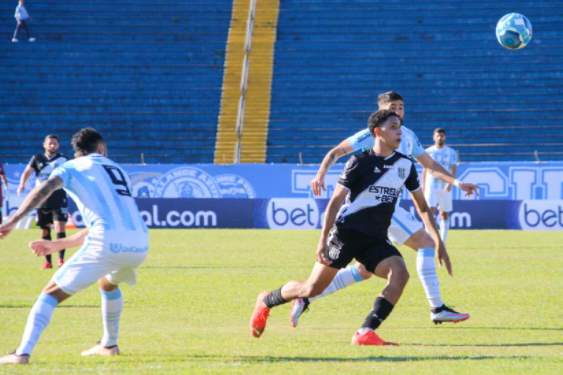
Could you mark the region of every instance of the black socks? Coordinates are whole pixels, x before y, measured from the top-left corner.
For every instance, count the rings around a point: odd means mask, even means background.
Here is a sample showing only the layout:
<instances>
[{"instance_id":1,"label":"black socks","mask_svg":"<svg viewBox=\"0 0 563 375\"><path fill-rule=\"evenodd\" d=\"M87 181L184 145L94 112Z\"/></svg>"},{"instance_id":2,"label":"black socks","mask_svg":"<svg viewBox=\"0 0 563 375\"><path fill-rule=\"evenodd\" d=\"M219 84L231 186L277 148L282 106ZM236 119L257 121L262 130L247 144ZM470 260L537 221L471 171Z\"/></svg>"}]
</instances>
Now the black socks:
<instances>
[{"instance_id":1,"label":"black socks","mask_svg":"<svg viewBox=\"0 0 563 375\"><path fill-rule=\"evenodd\" d=\"M63 249L59 251L59 259L64 260L65 253L65 249ZM64 232L57 233L57 239L66 238L66 234L65 232Z\"/></svg>"},{"instance_id":2,"label":"black socks","mask_svg":"<svg viewBox=\"0 0 563 375\"><path fill-rule=\"evenodd\" d=\"M44 240L46 240L51 241L52 239L50 233L47 235L45 235L41 238ZM48 263L52 263L52 259L51 254L45 256L46 260Z\"/></svg>"},{"instance_id":3,"label":"black socks","mask_svg":"<svg viewBox=\"0 0 563 375\"><path fill-rule=\"evenodd\" d=\"M280 288L273 291L264 298L264 302L268 308L271 308L289 302L285 300L284 300L281 294L281 286Z\"/></svg>"},{"instance_id":4,"label":"black socks","mask_svg":"<svg viewBox=\"0 0 563 375\"><path fill-rule=\"evenodd\" d=\"M373 309L368 315L363 323L362 328L369 328L373 330L379 327L382 322L386 319L393 309L394 305L382 297L377 297L375 301Z\"/></svg>"}]
</instances>

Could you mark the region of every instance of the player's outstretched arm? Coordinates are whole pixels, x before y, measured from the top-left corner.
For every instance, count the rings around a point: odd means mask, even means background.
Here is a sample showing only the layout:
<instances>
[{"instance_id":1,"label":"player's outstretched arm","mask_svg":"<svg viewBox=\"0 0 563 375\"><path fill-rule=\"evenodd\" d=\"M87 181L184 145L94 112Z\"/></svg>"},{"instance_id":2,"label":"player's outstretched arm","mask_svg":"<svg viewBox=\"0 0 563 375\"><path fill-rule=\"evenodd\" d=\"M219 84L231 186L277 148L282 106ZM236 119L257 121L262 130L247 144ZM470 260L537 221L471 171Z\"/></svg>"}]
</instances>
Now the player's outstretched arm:
<instances>
[{"instance_id":1,"label":"player's outstretched arm","mask_svg":"<svg viewBox=\"0 0 563 375\"><path fill-rule=\"evenodd\" d=\"M61 178L57 177L53 177L37 186L29 193L15 213L9 217L5 224L0 226L0 238L6 237L20 220L35 208L42 204L54 191L63 187L63 182Z\"/></svg>"},{"instance_id":2,"label":"player's outstretched arm","mask_svg":"<svg viewBox=\"0 0 563 375\"><path fill-rule=\"evenodd\" d=\"M58 251L68 248L76 247L82 245L88 233L88 229L86 228L68 237L59 239L53 241L49 240L40 240L32 241L27 245L31 248L32 252L38 256L45 256Z\"/></svg>"},{"instance_id":3,"label":"player's outstretched arm","mask_svg":"<svg viewBox=\"0 0 563 375\"><path fill-rule=\"evenodd\" d=\"M336 218L336 216L348 193L348 189L342 185L337 184L325 211L325 215L323 225L316 252L316 258L319 263L329 266L331 261L326 258L326 250L329 234L334 225Z\"/></svg>"},{"instance_id":4,"label":"player's outstretched arm","mask_svg":"<svg viewBox=\"0 0 563 375\"><path fill-rule=\"evenodd\" d=\"M453 165L451 168L451 172L452 176L456 177L457 169L457 165ZM445 187L445 190L450 193L452 186L451 184L447 184Z\"/></svg>"},{"instance_id":5,"label":"player's outstretched arm","mask_svg":"<svg viewBox=\"0 0 563 375\"><path fill-rule=\"evenodd\" d=\"M421 175L421 191L424 192L425 190L425 185L427 180L426 177L428 172L429 174L429 170L427 168L423 168Z\"/></svg>"},{"instance_id":6,"label":"player's outstretched arm","mask_svg":"<svg viewBox=\"0 0 563 375\"><path fill-rule=\"evenodd\" d=\"M437 162L430 157L426 152L425 152L415 158L423 165L423 167L428 169L433 175L449 184L453 185L460 188L462 190L468 195L477 194L478 189L477 185L470 183L466 183L458 181L453 175L444 168Z\"/></svg>"},{"instance_id":7,"label":"player's outstretched arm","mask_svg":"<svg viewBox=\"0 0 563 375\"><path fill-rule=\"evenodd\" d=\"M344 140L335 147L330 150L324 157L314 179L310 183L311 188L315 196L321 196L322 190L326 190L324 179L330 167L341 157L351 153L353 149L348 140Z\"/></svg>"},{"instance_id":8,"label":"player's outstretched arm","mask_svg":"<svg viewBox=\"0 0 563 375\"><path fill-rule=\"evenodd\" d=\"M416 209L424 224L426 229L431 236L435 244L436 254L440 265L445 266L449 274L453 276L452 266L447 251L438 231L434 218L421 190L419 189L410 193Z\"/></svg>"},{"instance_id":9,"label":"player's outstretched arm","mask_svg":"<svg viewBox=\"0 0 563 375\"><path fill-rule=\"evenodd\" d=\"M28 164L24 170L20 178L20 181L16 192L18 196L19 196L24 189L27 182L33 171L32 167Z\"/></svg>"}]
</instances>

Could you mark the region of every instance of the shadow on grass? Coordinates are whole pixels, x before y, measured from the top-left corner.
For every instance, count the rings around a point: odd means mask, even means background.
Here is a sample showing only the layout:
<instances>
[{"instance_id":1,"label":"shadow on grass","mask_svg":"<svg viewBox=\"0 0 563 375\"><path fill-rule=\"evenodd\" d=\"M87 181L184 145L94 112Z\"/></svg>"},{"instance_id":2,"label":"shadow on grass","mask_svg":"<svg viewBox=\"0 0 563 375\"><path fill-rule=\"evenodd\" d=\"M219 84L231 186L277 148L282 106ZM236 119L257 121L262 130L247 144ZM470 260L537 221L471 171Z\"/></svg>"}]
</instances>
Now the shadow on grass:
<instances>
[{"instance_id":1,"label":"shadow on grass","mask_svg":"<svg viewBox=\"0 0 563 375\"><path fill-rule=\"evenodd\" d=\"M437 356L372 356L350 357L321 356L317 357L311 356L244 356L232 358L231 361L247 363L265 363L288 362L306 363L307 362L320 362L324 363L328 362L343 363L368 362L407 362L440 361L477 361L507 359L517 359L519 360L531 358L527 356L512 356L508 357L496 356L445 356L439 355Z\"/></svg>"},{"instance_id":2,"label":"shadow on grass","mask_svg":"<svg viewBox=\"0 0 563 375\"><path fill-rule=\"evenodd\" d=\"M537 357L529 356L472 355L447 356L449 355L409 356L405 355L399 356L381 356L375 355L352 357L326 356L321 355L317 356L303 356L241 355L237 356L206 354L183 354L166 355L152 358L150 352L145 355L140 355L136 352L134 356L130 356L126 354L119 357L115 362L105 363L105 365L118 367L124 364L146 365L148 363L157 362L161 364L168 363L199 362L219 362L223 364L246 364L289 363L383 363L419 362L440 361L445 361L449 362L462 361L475 361L526 360ZM83 360L75 364L83 365L85 362Z\"/></svg>"},{"instance_id":3,"label":"shadow on grass","mask_svg":"<svg viewBox=\"0 0 563 375\"><path fill-rule=\"evenodd\" d=\"M444 329L467 330L506 330L529 331L563 331L563 327L513 327L515 326L509 327L501 327L497 326L489 327L484 326L480 327L470 326L444 326L439 329Z\"/></svg>"},{"instance_id":4,"label":"shadow on grass","mask_svg":"<svg viewBox=\"0 0 563 375\"><path fill-rule=\"evenodd\" d=\"M350 363L373 362L413 362L436 361L477 361L500 360L523 360L533 358L530 356L486 356L488 355L474 356L467 355L453 356L440 355L432 356L368 356L350 357L328 356L275 356L267 355L263 356L255 355L228 356L199 354L185 355L179 355L162 357L158 361L171 362L199 361L210 362L218 361L250 364L259 363L332 363Z\"/></svg>"},{"instance_id":5,"label":"shadow on grass","mask_svg":"<svg viewBox=\"0 0 563 375\"><path fill-rule=\"evenodd\" d=\"M505 347L530 347L553 346L559 346L563 347L563 342L529 342L527 343L500 343L492 344L488 343L484 344L480 343L468 344L444 344L412 343L401 343L401 346L409 346L432 347L496 347L500 348Z\"/></svg>"},{"instance_id":6,"label":"shadow on grass","mask_svg":"<svg viewBox=\"0 0 563 375\"><path fill-rule=\"evenodd\" d=\"M143 267L143 269L152 270L175 270L173 269L182 270L237 270L260 269L279 269L279 267L271 267L259 265L253 266L243 265L245 266L236 266L214 265L186 265L164 266L148 265Z\"/></svg>"},{"instance_id":7,"label":"shadow on grass","mask_svg":"<svg viewBox=\"0 0 563 375\"><path fill-rule=\"evenodd\" d=\"M67 305L63 304L57 306L57 309L62 308L74 308L78 309L83 308L100 308L100 305L87 305L81 304L79 305L75 304L71 304ZM0 305L0 309L20 309L24 308L31 309L32 305L33 304L13 304L9 305Z\"/></svg>"}]
</instances>

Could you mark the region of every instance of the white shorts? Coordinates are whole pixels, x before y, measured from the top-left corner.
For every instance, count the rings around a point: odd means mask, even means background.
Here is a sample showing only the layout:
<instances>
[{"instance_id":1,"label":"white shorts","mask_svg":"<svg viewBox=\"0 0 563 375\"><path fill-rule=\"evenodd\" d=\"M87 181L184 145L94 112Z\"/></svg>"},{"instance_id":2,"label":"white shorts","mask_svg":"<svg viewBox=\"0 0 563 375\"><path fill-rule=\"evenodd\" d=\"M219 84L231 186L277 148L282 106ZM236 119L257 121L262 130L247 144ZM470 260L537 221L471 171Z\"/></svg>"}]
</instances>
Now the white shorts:
<instances>
[{"instance_id":1,"label":"white shorts","mask_svg":"<svg viewBox=\"0 0 563 375\"><path fill-rule=\"evenodd\" d=\"M388 230L388 235L389 239L398 244L402 244L415 233L421 229L423 229L423 224L418 220L408 211L398 205L395 207L395 211L392 217L390 226Z\"/></svg>"},{"instance_id":2,"label":"white shorts","mask_svg":"<svg viewBox=\"0 0 563 375\"><path fill-rule=\"evenodd\" d=\"M451 212L453 207L453 196L452 191L448 192L441 189L432 189L425 191L425 197L430 207L438 207L442 211L447 212Z\"/></svg>"},{"instance_id":3,"label":"white shorts","mask_svg":"<svg viewBox=\"0 0 563 375\"><path fill-rule=\"evenodd\" d=\"M66 294L72 295L88 287L104 276L110 283L117 285L123 281L133 286L136 282L136 270L143 262L148 252L148 239L146 233L125 234L118 235L107 235L102 238L87 238L82 246L54 275L52 279Z\"/></svg>"}]
</instances>

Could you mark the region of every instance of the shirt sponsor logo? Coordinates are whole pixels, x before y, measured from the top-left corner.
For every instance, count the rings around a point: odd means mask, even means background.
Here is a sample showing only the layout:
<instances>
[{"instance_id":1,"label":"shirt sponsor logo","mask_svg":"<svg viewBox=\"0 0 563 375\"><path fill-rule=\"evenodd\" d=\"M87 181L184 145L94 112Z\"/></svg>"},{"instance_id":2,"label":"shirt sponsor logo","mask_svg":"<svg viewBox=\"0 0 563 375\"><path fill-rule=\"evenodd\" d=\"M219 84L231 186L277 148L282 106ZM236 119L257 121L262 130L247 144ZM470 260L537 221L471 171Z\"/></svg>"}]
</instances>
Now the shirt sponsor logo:
<instances>
[{"instance_id":1,"label":"shirt sponsor logo","mask_svg":"<svg viewBox=\"0 0 563 375\"><path fill-rule=\"evenodd\" d=\"M110 251L113 253L143 253L147 251L148 250L148 246L139 247L123 245L124 244L111 243L110 246Z\"/></svg>"},{"instance_id":2,"label":"shirt sponsor logo","mask_svg":"<svg viewBox=\"0 0 563 375\"><path fill-rule=\"evenodd\" d=\"M379 186L372 185L368 187L368 192L375 195L375 200L384 203L393 203L397 198L402 190L391 187Z\"/></svg>"}]
</instances>

